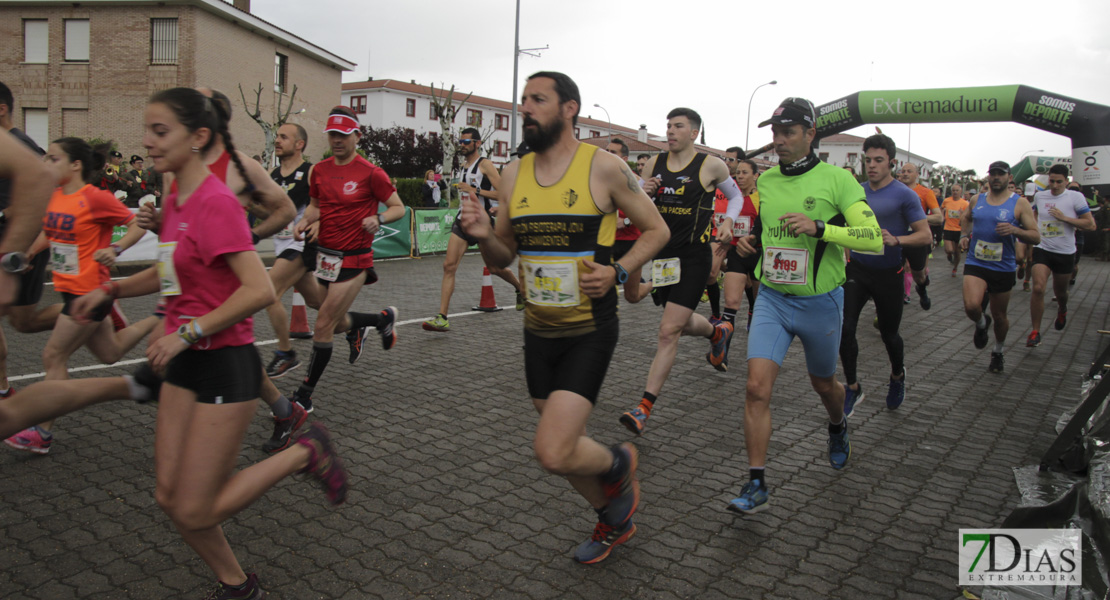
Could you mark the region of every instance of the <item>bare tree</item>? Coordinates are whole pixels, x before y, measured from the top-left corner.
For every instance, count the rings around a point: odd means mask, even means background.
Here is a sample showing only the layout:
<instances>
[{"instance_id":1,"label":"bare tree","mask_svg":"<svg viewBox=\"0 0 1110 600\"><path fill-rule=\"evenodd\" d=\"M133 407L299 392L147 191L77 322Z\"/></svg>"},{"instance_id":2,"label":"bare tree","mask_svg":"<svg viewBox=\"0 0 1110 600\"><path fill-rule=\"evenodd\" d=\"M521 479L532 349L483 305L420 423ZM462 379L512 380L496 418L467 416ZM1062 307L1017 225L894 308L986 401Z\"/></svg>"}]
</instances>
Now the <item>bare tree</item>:
<instances>
[{"instance_id":1,"label":"bare tree","mask_svg":"<svg viewBox=\"0 0 1110 600\"><path fill-rule=\"evenodd\" d=\"M430 85L432 103L441 128L440 140L443 150L443 174L446 178L453 170L455 158L458 150L458 135L454 129L454 119L460 109L469 99L472 94L468 93L463 100L455 104L454 99L454 85L448 90L439 89L443 96L437 95L434 83ZM449 194L456 195L453 185L449 190Z\"/></svg>"},{"instance_id":2,"label":"bare tree","mask_svg":"<svg viewBox=\"0 0 1110 600\"><path fill-rule=\"evenodd\" d=\"M272 122L263 119L261 115L260 101L264 86L260 83L256 92L255 106L253 110L249 106L241 83L239 88L247 114L262 128L265 138L265 144L262 156L262 163L268 170L271 165L274 152L276 133L280 126L286 123L291 111L298 86L293 86L286 107L282 108L284 94L277 94L277 102L275 112L276 120Z\"/></svg>"}]
</instances>

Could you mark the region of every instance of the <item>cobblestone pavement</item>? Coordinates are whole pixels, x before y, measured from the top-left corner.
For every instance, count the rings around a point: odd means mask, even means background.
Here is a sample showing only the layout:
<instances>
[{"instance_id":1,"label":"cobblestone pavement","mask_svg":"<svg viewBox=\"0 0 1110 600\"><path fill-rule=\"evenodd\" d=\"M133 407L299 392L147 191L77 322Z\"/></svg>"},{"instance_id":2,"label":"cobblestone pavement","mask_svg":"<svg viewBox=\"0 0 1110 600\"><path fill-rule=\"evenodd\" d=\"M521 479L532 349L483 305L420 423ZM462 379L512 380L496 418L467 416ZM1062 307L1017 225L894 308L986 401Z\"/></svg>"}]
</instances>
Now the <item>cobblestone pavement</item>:
<instances>
[{"instance_id":1,"label":"cobblestone pavement","mask_svg":"<svg viewBox=\"0 0 1110 600\"><path fill-rule=\"evenodd\" d=\"M853 452L849 466L839 473L827 466L824 410L809 386L799 343L790 352L772 399L774 429L768 468L772 507L746 519L723 510L747 476L742 425L746 335L737 332L730 373L717 373L705 361L706 341L683 339L675 366L639 447L643 495L636 536L599 566L577 565L570 552L593 531L594 514L563 480L544 473L532 458L531 437L536 419L526 393L521 356L522 322L507 285L495 279L498 300L511 306L502 313L457 315L449 333L424 332L418 322L436 312L442 259L386 261L378 265L381 282L363 291L355 307L368 310L395 304L403 320L398 347L386 353L374 343L353 367L341 348L318 389L315 414L334 432L353 479L349 502L332 510L313 482L290 477L224 526L245 570L258 573L271 598L929 598L956 598L957 528L997 526L1019 500L1011 468L1035 463L1053 438L1053 422L1077 397L1080 378L1098 348L1096 329L1106 328L1109 265L1085 259L1065 331L1047 330L1041 348L1027 349L1029 294L1014 291L1005 374L988 374L989 350L976 351L959 296L960 278L951 278L942 252L933 259L932 311L909 305L903 323L909 378L907 401L894 413L884 407L887 360L868 306L860 322L860 373L869 397L850 420ZM212 585L210 572L181 540L153 500L153 407L115 401L60 419L50 455L33 456L0 447L0 598L199 598ZM638 400L653 353L660 310L650 303L622 307L621 339L590 426L593 437L609 445L632 437L616 420ZM39 373L46 334L18 335L6 323L12 376ZM467 313L479 297L481 258L469 255L462 264L452 312ZM258 461L272 423L262 407L246 435L240 465ZM77 372L75 378L127 373L134 365ZM126 301L131 316L145 315L153 300ZM273 338L265 315L255 321L259 341ZM278 383L289 394L304 366ZM70 365L94 365L91 355L82 349ZM307 360L311 343L297 340L295 348ZM261 346L266 361L272 345Z\"/></svg>"}]
</instances>

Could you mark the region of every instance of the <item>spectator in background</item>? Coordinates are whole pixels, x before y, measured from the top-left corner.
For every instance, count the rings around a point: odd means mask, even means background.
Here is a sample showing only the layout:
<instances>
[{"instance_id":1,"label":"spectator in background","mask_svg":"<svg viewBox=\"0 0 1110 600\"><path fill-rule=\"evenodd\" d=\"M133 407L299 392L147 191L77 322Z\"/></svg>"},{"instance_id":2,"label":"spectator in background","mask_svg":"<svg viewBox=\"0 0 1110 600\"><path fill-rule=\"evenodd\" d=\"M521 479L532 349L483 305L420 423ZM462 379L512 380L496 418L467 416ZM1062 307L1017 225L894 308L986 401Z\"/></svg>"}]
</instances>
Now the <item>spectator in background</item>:
<instances>
[{"instance_id":1,"label":"spectator in background","mask_svg":"<svg viewBox=\"0 0 1110 600\"><path fill-rule=\"evenodd\" d=\"M642 176L642 171L645 165L650 158L650 155L646 154L640 154L637 156L636 169L636 173Z\"/></svg>"},{"instance_id":2,"label":"spectator in background","mask_svg":"<svg viewBox=\"0 0 1110 600\"><path fill-rule=\"evenodd\" d=\"M138 208L140 199L149 194L157 198L161 196L162 180L161 174L152 169L144 169L144 158L133 154L130 160L131 171L127 175L131 183L126 203L130 207Z\"/></svg>"},{"instance_id":3,"label":"spectator in background","mask_svg":"<svg viewBox=\"0 0 1110 600\"><path fill-rule=\"evenodd\" d=\"M111 150L109 154L108 164L104 167L98 187L105 190L116 194L117 198L121 196L115 192L122 192L126 195L130 193L131 186L131 181L127 176L126 167L123 166L123 155L117 150Z\"/></svg>"},{"instance_id":4,"label":"spectator in background","mask_svg":"<svg viewBox=\"0 0 1110 600\"><path fill-rule=\"evenodd\" d=\"M423 203L426 208L439 208L442 197L442 192L447 189L446 183L440 178L437 179L435 172L431 169L426 171L425 176L425 184L422 188Z\"/></svg>"}]
</instances>

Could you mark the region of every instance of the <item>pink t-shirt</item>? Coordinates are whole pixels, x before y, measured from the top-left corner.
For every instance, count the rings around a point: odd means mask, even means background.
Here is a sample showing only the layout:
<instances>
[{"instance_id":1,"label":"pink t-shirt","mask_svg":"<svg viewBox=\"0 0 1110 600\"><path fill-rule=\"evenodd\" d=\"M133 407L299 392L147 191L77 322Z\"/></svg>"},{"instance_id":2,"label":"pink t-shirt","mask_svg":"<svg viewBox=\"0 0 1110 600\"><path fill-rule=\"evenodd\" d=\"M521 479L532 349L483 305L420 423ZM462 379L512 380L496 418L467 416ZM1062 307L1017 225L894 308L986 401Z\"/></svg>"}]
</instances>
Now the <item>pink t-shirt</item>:
<instances>
[{"instance_id":1,"label":"pink t-shirt","mask_svg":"<svg viewBox=\"0 0 1110 600\"><path fill-rule=\"evenodd\" d=\"M178 193L172 192L164 203L160 244L177 243L173 250L173 265L182 294L167 296L165 324L167 334L174 334L179 326L212 311L226 301L242 284L223 257L226 254L255 250L245 214L239 201L219 178L210 175L186 201L183 206L177 206ZM191 349L208 350L251 344L254 340L252 318L248 317L226 329L205 337Z\"/></svg>"}]
</instances>

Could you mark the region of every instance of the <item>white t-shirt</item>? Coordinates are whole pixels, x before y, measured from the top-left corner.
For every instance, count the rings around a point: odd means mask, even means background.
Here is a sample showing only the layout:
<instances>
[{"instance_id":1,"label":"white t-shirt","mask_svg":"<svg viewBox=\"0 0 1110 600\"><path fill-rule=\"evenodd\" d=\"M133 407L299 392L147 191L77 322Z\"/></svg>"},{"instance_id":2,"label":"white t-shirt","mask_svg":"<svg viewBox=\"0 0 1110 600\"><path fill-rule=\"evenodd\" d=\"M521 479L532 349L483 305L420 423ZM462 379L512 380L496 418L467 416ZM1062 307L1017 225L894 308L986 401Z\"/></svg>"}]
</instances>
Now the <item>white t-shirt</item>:
<instances>
[{"instance_id":1,"label":"white t-shirt","mask_svg":"<svg viewBox=\"0 0 1110 600\"><path fill-rule=\"evenodd\" d=\"M1075 227L1067 223L1053 218L1049 212L1051 208L1055 207L1065 216L1073 219L1091 212L1085 198L1078 191L1066 190L1060 195L1055 197L1049 189L1035 193L1033 207L1037 214L1038 226L1041 236L1041 242L1036 246L1046 251L1061 254L1074 254L1077 250L1075 242Z\"/></svg>"}]
</instances>

